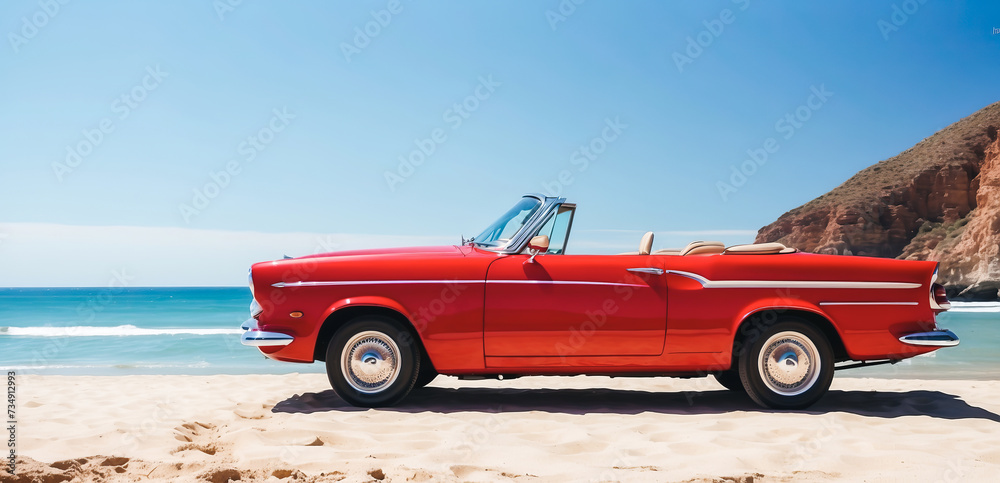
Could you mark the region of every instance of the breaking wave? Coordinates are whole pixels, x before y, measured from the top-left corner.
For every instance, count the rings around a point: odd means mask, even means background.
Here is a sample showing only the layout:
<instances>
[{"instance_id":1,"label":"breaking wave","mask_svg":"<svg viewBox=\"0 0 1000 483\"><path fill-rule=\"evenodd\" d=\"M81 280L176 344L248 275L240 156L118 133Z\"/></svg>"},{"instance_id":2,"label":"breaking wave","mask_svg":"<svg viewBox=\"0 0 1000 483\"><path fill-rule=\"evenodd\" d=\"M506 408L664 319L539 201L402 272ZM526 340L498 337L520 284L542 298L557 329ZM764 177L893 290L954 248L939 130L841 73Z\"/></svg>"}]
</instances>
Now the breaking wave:
<instances>
[{"instance_id":1,"label":"breaking wave","mask_svg":"<svg viewBox=\"0 0 1000 483\"><path fill-rule=\"evenodd\" d=\"M84 326L55 327L51 326L35 327L0 327L0 336L62 337L129 336L185 335L235 335L242 334L243 330L224 328L140 328L133 325L123 325L110 327Z\"/></svg>"},{"instance_id":2,"label":"breaking wave","mask_svg":"<svg viewBox=\"0 0 1000 483\"><path fill-rule=\"evenodd\" d=\"M990 313L1000 313L1000 302L958 302L952 301L950 311L957 312L967 312Z\"/></svg>"}]
</instances>

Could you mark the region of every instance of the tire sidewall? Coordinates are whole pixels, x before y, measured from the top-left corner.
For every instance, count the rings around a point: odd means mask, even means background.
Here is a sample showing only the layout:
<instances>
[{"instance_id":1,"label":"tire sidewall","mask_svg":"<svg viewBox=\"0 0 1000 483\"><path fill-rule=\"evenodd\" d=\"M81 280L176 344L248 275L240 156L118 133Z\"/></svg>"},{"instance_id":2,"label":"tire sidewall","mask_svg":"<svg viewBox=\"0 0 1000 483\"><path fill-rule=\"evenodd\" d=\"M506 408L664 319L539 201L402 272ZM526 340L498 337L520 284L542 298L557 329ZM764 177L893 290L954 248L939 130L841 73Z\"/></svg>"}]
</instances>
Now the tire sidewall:
<instances>
[{"instance_id":1,"label":"tire sidewall","mask_svg":"<svg viewBox=\"0 0 1000 483\"><path fill-rule=\"evenodd\" d=\"M728 390L736 392L744 392L745 390L739 372L738 368L712 374L718 383Z\"/></svg>"},{"instance_id":2,"label":"tire sidewall","mask_svg":"<svg viewBox=\"0 0 1000 483\"><path fill-rule=\"evenodd\" d=\"M389 406L397 403L405 397L413 388L420 370L420 351L413 335L399 322L385 317L371 316L362 316L351 321L340 328L331 339L327 348L326 359L327 374L334 391L343 399L354 406L367 407ZM349 384L342 370L341 363L343 349L353 336L363 331L379 331L391 337L399 349L400 369L395 381L385 389L376 393L363 393Z\"/></svg>"},{"instance_id":3,"label":"tire sidewall","mask_svg":"<svg viewBox=\"0 0 1000 483\"><path fill-rule=\"evenodd\" d=\"M749 342L739 359L739 373L741 381L752 399L759 404L769 408L780 409L800 409L812 405L826 393L832 383L834 359L831 345L822 331L800 319L794 318L784 318L763 332L755 339ZM772 336L781 332L796 332L811 340L817 350L820 360L820 372L813 386L803 393L793 396L780 395L769 388L763 381L759 368L760 355L765 342Z\"/></svg>"},{"instance_id":4,"label":"tire sidewall","mask_svg":"<svg viewBox=\"0 0 1000 483\"><path fill-rule=\"evenodd\" d=\"M424 353L421 361L420 368L415 384L414 389L423 388L432 382L439 375L431 362L425 353Z\"/></svg>"}]
</instances>

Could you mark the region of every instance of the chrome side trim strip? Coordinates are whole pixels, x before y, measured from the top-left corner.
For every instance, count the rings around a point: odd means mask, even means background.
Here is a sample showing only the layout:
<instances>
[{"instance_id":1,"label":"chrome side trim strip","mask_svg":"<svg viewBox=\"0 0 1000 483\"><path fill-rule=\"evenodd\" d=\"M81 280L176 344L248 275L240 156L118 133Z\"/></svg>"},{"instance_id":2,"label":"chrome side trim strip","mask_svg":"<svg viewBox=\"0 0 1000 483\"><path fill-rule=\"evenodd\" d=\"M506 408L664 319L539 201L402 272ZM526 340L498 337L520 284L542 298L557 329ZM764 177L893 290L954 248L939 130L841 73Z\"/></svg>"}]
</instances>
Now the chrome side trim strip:
<instances>
[{"instance_id":1,"label":"chrome side trim strip","mask_svg":"<svg viewBox=\"0 0 1000 483\"><path fill-rule=\"evenodd\" d=\"M563 281L555 280L551 281L547 280L490 280L486 282L492 284L541 284L564 285L586 285L609 286L647 287L649 285L641 284L635 284L612 282L571 281Z\"/></svg>"},{"instance_id":2,"label":"chrome side trim strip","mask_svg":"<svg viewBox=\"0 0 1000 483\"><path fill-rule=\"evenodd\" d=\"M918 283L898 282L831 281L792 281L736 280L713 281L693 273L666 269L664 273L682 276L698 281L704 288L810 288L853 289L908 289L921 287ZM276 288L355 285L416 284L466 284L489 283L540 284L592 285L642 286L647 285L606 282L572 281L519 280L364 280L362 281L319 281L297 282L278 282L271 285ZM879 302L863 303L845 302L841 303L831 302L820 304L835 305L863 304L904 305L916 305L916 302Z\"/></svg>"},{"instance_id":3,"label":"chrome side trim strip","mask_svg":"<svg viewBox=\"0 0 1000 483\"><path fill-rule=\"evenodd\" d=\"M576 281L546 280L428 280L369 280L367 281L322 281L300 282L279 282L271 285L276 288L297 287L332 286L353 285L376 285L399 284L481 284L485 283L494 284L542 284L565 285L593 285L647 287L648 285L611 282Z\"/></svg>"},{"instance_id":4,"label":"chrome side trim strip","mask_svg":"<svg viewBox=\"0 0 1000 483\"><path fill-rule=\"evenodd\" d=\"M798 288L802 289L809 288L842 289L907 289L918 288L922 284L905 282L878 282L856 281L780 281L758 280L728 280L714 281L697 274L683 271L667 270L666 273L682 276L699 282L703 288Z\"/></svg>"},{"instance_id":5,"label":"chrome side trim strip","mask_svg":"<svg viewBox=\"0 0 1000 483\"><path fill-rule=\"evenodd\" d=\"M325 281L293 282L280 282L272 284L272 287L279 288L294 287L331 286L348 285L370 285L393 284L463 284L484 283L484 280L366 280L364 281Z\"/></svg>"},{"instance_id":6,"label":"chrome side trim strip","mask_svg":"<svg viewBox=\"0 0 1000 483\"><path fill-rule=\"evenodd\" d=\"M924 332L911 334L900 337L899 341L906 344L920 346L946 347L957 346L960 342L958 336L949 330L936 330L938 331Z\"/></svg>"},{"instance_id":7,"label":"chrome side trim strip","mask_svg":"<svg viewBox=\"0 0 1000 483\"><path fill-rule=\"evenodd\" d=\"M706 278L697 274L689 272L672 270L666 270L664 274L673 274L689 278L698 282L704 287L711 282Z\"/></svg>"},{"instance_id":8,"label":"chrome side trim strip","mask_svg":"<svg viewBox=\"0 0 1000 483\"><path fill-rule=\"evenodd\" d=\"M662 269L650 267L643 267L639 268L631 268L625 269L629 272L638 273L643 273L656 275L660 275L664 274L664 270Z\"/></svg>"},{"instance_id":9,"label":"chrome side trim strip","mask_svg":"<svg viewBox=\"0 0 1000 483\"><path fill-rule=\"evenodd\" d=\"M881 305L890 306L915 306L919 304L916 302L820 302L819 306L877 306Z\"/></svg>"}]
</instances>

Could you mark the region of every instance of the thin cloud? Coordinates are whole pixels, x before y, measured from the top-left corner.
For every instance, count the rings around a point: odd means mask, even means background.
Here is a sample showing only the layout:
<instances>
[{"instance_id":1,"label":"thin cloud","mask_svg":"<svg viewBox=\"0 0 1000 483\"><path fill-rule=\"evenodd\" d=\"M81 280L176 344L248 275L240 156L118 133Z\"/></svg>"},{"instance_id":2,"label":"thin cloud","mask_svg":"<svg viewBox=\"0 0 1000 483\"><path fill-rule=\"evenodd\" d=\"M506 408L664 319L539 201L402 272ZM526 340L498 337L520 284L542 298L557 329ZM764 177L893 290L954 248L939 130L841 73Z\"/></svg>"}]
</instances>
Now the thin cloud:
<instances>
[{"instance_id":1,"label":"thin cloud","mask_svg":"<svg viewBox=\"0 0 1000 483\"><path fill-rule=\"evenodd\" d=\"M7 235L0 244L0 286L15 287L80 286L98 287L106 286L116 273L128 274L131 286L236 286L245 284L247 269L255 262L333 251L367 248L453 244L459 241L452 238L421 236L337 233L266 233L251 231L208 230L172 227L86 226L34 223L2 223L0 232Z\"/></svg>"}]
</instances>

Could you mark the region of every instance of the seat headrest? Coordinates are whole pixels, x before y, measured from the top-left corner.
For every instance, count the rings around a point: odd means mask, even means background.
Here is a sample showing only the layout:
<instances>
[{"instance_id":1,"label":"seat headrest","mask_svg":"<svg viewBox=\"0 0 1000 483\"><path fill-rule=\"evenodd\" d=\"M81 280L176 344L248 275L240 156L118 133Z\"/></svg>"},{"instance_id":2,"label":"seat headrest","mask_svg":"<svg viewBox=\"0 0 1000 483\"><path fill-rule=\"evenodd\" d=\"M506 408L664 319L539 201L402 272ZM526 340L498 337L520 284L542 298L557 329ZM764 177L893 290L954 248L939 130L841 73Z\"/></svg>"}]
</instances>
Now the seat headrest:
<instances>
[{"instance_id":1,"label":"seat headrest","mask_svg":"<svg viewBox=\"0 0 1000 483\"><path fill-rule=\"evenodd\" d=\"M653 242L654 234L653 232L646 232L643 236L640 242L639 253L641 255L649 255L651 251Z\"/></svg>"}]
</instances>

